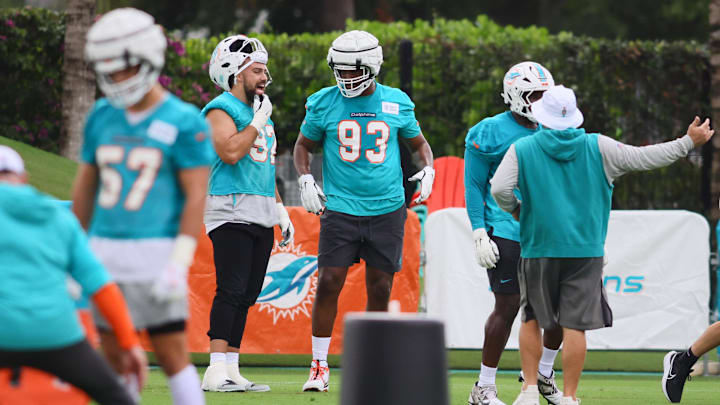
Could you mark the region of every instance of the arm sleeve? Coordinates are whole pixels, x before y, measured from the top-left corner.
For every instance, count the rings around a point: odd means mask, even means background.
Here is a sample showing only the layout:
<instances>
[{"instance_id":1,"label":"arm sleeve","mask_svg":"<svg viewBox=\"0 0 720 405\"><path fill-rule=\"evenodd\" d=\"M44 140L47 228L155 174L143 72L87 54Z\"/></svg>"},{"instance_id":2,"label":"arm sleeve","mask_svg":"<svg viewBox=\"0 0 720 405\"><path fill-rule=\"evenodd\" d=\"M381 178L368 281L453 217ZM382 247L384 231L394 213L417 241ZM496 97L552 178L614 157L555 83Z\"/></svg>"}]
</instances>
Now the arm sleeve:
<instances>
[{"instance_id":1,"label":"arm sleeve","mask_svg":"<svg viewBox=\"0 0 720 405\"><path fill-rule=\"evenodd\" d=\"M96 146L94 141L93 132L93 125L96 108L91 109L86 118L85 124L83 130L83 139L80 156L82 162L93 165L97 165L96 160L95 152Z\"/></svg>"},{"instance_id":2,"label":"arm sleeve","mask_svg":"<svg viewBox=\"0 0 720 405\"><path fill-rule=\"evenodd\" d=\"M322 122L322 115L318 110L313 97L311 95L306 104L306 115L302 122L300 130L305 137L313 141L318 142L322 140L325 131Z\"/></svg>"},{"instance_id":3,"label":"arm sleeve","mask_svg":"<svg viewBox=\"0 0 720 405\"><path fill-rule=\"evenodd\" d=\"M500 208L507 212L511 213L515 211L519 203L514 191L518 183L518 160L514 145L511 145L497 169L494 176L490 181L491 187L491 193Z\"/></svg>"},{"instance_id":4,"label":"arm sleeve","mask_svg":"<svg viewBox=\"0 0 720 405\"><path fill-rule=\"evenodd\" d=\"M601 134L598 138L598 146L602 156L605 175L610 183L622 175L632 171L650 170L666 166L687 155L695 146L689 134L673 141L640 147L631 146L614 140Z\"/></svg>"},{"instance_id":5,"label":"arm sleeve","mask_svg":"<svg viewBox=\"0 0 720 405\"><path fill-rule=\"evenodd\" d=\"M108 323L111 326L120 346L124 349L129 349L134 346L139 344L139 340L135 331L127 306L120 289L115 283L112 282L107 284L98 291L92 297L93 301Z\"/></svg>"},{"instance_id":6,"label":"arm sleeve","mask_svg":"<svg viewBox=\"0 0 720 405\"><path fill-rule=\"evenodd\" d=\"M404 138L413 138L417 136L422 132L418 121L415 116L414 109L415 105L408 97L406 101L400 104L400 114L402 121L402 125L398 132L399 135Z\"/></svg>"},{"instance_id":7,"label":"arm sleeve","mask_svg":"<svg viewBox=\"0 0 720 405\"><path fill-rule=\"evenodd\" d=\"M473 230L480 228L486 228L484 215L485 209L485 197L487 194L487 189L489 185L488 178L490 168L487 160L467 149L465 150L465 167L464 172L465 194L466 208Z\"/></svg>"},{"instance_id":8,"label":"arm sleeve","mask_svg":"<svg viewBox=\"0 0 720 405\"><path fill-rule=\"evenodd\" d=\"M175 167L180 170L194 168L204 166L210 166L214 159L214 152L210 138L211 134L211 130L206 120L199 114L193 118L192 124L187 126L181 131L172 147L172 156Z\"/></svg>"}]
</instances>

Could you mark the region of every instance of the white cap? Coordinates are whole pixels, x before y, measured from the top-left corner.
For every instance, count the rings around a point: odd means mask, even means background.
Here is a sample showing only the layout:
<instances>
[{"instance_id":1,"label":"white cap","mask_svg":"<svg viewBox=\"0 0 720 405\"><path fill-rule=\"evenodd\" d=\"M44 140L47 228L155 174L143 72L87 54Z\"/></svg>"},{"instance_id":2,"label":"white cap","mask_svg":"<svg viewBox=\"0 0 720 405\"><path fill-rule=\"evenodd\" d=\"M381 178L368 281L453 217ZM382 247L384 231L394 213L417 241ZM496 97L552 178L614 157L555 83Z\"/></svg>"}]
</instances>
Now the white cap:
<instances>
[{"instance_id":1,"label":"white cap","mask_svg":"<svg viewBox=\"0 0 720 405\"><path fill-rule=\"evenodd\" d=\"M579 127L583 122L584 118L582 113L577 107L576 98L573 90L560 85L551 88L544 92L542 98L531 104L532 113L538 122L543 126L551 129L560 130Z\"/></svg>"},{"instance_id":2,"label":"white cap","mask_svg":"<svg viewBox=\"0 0 720 405\"><path fill-rule=\"evenodd\" d=\"M9 147L0 144L0 172L5 172L5 171L17 174L25 174L24 164L21 157L16 151Z\"/></svg>"}]
</instances>

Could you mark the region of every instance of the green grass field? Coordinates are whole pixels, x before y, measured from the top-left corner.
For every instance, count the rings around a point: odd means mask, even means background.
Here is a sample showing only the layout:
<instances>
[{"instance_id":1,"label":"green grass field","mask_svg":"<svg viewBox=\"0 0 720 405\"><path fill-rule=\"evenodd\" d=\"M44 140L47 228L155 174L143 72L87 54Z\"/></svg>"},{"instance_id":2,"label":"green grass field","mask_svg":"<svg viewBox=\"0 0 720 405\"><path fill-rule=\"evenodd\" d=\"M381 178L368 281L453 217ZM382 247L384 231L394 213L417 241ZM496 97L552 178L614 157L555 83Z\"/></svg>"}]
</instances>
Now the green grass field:
<instances>
[{"instance_id":1,"label":"green grass field","mask_svg":"<svg viewBox=\"0 0 720 405\"><path fill-rule=\"evenodd\" d=\"M307 377L307 368L283 368L249 367L241 370L245 376L256 382L269 384L272 391L264 393L205 393L207 405L285 405L320 405L339 404L342 371L338 369L331 370L331 385L329 393L302 393L301 388ZM664 397L660 385L661 373L650 373L601 374L589 372L583 375L580 386L579 395L583 405L608 405L651 405L668 403ZM708 405L720 403L720 377L696 377L687 383L683 398L682 404ZM457 405L467 404L468 394L477 377L477 371L451 371L448 378L450 398L450 404ZM147 405L170 404L170 396L164 377L160 371L156 369L151 372L149 381L142 395L142 404ZM517 372L505 372L498 375L498 386L500 399L508 405L512 404L520 389L520 385L517 381ZM199 368L200 379L205 368Z\"/></svg>"}]
</instances>

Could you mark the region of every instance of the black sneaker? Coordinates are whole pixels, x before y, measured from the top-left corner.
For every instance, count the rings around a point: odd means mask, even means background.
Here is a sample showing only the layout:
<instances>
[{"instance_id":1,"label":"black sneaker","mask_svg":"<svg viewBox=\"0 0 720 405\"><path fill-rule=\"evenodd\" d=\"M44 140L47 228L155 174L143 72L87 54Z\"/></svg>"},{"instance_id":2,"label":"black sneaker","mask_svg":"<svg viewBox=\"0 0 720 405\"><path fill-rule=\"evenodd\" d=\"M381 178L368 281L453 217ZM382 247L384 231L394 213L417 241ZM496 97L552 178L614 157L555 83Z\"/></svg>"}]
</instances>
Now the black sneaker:
<instances>
[{"instance_id":1,"label":"black sneaker","mask_svg":"<svg viewBox=\"0 0 720 405\"><path fill-rule=\"evenodd\" d=\"M693 370L681 361L682 352L670 351L664 356L663 366L664 370L662 380L662 388L666 398L673 403L679 403L681 398L685 382L690 379L690 374Z\"/></svg>"}]
</instances>

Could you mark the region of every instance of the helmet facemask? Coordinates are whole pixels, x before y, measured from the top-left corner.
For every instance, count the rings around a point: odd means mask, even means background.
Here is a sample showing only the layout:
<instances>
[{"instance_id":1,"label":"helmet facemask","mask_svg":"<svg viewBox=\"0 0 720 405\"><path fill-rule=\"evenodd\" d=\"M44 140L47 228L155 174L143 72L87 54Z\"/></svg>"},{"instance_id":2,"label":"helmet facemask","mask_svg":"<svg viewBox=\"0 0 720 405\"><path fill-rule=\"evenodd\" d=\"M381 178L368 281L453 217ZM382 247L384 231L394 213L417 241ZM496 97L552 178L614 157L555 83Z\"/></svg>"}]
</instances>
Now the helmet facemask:
<instances>
[{"instance_id":1,"label":"helmet facemask","mask_svg":"<svg viewBox=\"0 0 720 405\"><path fill-rule=\"evenodd\" d=\"M332 67L336 81L341 93L344 97L353 98L359 96L368 88L372 85L374 77L371 72L370 68L366 66L356 66L340 65L334 64ZM341 72L346 71L359 71L363 72L359 76L347 78L343 78Z\"/></svg>"},{"instance_id":2,"label":"helmet facemask","mask_svg":"<svg viewBox=\"0 0 720 405\"><path fill-rule=\"evenodd\" d=\"M112 79L111 74L137 65L130 65L125 68L117 69L106 73L96 66L96 75L99 88L111 104L117 108L126 108L140 102L145 95L149 92L157 81L161 70L155 69L148 61L141 61L139 64L139 69L137 73L131 77L120 82L116 82Z\"/></svg>"}]
</instances>

